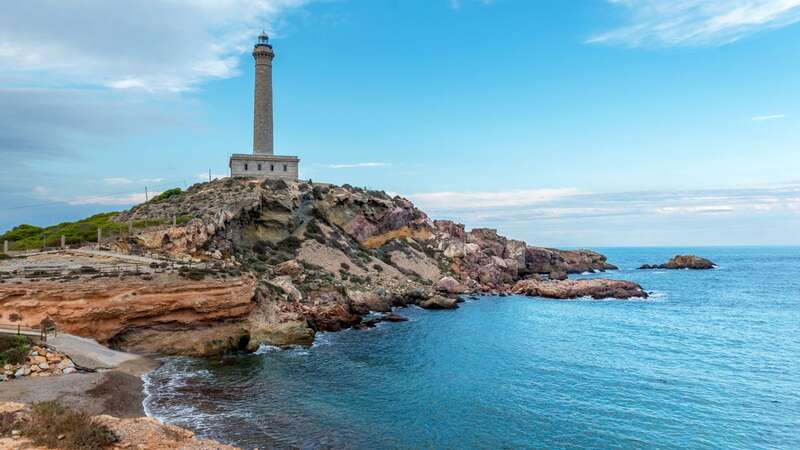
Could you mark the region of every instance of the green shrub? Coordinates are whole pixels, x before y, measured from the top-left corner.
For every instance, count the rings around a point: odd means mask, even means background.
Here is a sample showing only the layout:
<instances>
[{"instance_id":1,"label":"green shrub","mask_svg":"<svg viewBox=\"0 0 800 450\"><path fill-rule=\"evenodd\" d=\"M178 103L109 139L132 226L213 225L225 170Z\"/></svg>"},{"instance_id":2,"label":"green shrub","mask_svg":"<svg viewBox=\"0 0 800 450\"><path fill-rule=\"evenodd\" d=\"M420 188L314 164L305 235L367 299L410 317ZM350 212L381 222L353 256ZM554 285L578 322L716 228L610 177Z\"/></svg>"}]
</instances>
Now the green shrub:
<instances>
[{"instance_id":1,"label":"green shrub","mask_svg":"<svg viewBox=\"0 0 800 450\"><path fill-rule=\"evenodd\" d=\"M26 336L0 336L0 366L7 364L20 364L25 362L30 349L31 341Z\"/></svg>"},{"instance_id":2,"label":"green shrub","mask_svg":"<svg viewBox=\"0 0 800 450\"><path fill-rule=\"evenodd\" d=\"M177 197L183 194L183 192L180 188L176 187L176 188L169 189L161 193L157 196L150 200L150 203L159 203L164 202L174 197Z\"/></svg>"}]
</instances>

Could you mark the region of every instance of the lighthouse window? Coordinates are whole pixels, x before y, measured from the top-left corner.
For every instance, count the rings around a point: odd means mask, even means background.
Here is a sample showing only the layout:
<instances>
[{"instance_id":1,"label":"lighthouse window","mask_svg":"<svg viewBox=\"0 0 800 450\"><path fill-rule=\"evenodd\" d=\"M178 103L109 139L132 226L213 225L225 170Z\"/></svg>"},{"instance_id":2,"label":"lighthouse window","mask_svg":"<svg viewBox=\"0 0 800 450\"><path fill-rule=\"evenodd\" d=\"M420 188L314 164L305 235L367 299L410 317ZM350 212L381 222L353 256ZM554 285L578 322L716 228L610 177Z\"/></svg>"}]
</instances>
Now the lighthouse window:
<instances>
[{"instance_id":1,"label":"lighthouse window","mask_svg":"<svg viewBox=\"0 0 800 450\"><path fill-rule=\"evenodd\" d=\"M258 171L261 171L262 169L262 165L260 164L258 164Z\"/></svg>"},{"instance_id":2,"label":"lighthouse window","mask_svg":"<svg viewBox=\"0 0 800 450\"><path fill-rule=\"evenodd\" d=\"M284 164L283 167L283 171L286 172L287 170L287 165Z\"/></svg>"},{"instance_id":3,"label":"lighthouse window","mask_svg":"<svg viewBox=\"0 0 800 450\"><path fill-rule=\"evenodd\" d=\"M244 165L244 170L247 171L248 169L248 165L246 162Z\"/></svg>"},{"instance_id":4,"label":"lighthouse window","mask_svg":"<svg viewBox=\"0 0 800 450\"><path fill-rule=\"evenodd\" d=\"M270 170L273 171L274 171L274 165L271 164L270 166Z\"/></svg>"}]
</instances>

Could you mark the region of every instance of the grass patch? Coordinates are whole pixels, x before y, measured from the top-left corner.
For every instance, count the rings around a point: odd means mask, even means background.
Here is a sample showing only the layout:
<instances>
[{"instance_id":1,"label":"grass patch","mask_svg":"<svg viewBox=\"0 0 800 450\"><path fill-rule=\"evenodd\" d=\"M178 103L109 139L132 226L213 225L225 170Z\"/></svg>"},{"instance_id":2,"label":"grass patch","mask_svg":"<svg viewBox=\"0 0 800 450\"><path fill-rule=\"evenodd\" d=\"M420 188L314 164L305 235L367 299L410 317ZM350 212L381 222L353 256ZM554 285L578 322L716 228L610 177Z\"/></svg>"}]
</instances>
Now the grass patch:
<instances>
[{"instance_id":1,"label":"grass patch","mask_svg":"<svg viewBox=\"0 0 800 450\"><path fill-rule=\"evenodd\" d=\"M7 364L20 364L25 362L30 349L31 343L30 339L24 336L0 336L0 366Z\"/></svg>"},{"instance_id":2,"label":"grass patch","mask_svg":"<svg viewBox=\"0 0 800 450\"><path fill-rule=\"evenodd\" d=\"M18 422L19 429L24 436L32 440L35 444L52 448L62 448L72 450L90 450L103 449L111 446L119 439L105 426L94 423L86 413L71 409L55 401L33 403L28 420Z\"/></svg>"}]
</instances>

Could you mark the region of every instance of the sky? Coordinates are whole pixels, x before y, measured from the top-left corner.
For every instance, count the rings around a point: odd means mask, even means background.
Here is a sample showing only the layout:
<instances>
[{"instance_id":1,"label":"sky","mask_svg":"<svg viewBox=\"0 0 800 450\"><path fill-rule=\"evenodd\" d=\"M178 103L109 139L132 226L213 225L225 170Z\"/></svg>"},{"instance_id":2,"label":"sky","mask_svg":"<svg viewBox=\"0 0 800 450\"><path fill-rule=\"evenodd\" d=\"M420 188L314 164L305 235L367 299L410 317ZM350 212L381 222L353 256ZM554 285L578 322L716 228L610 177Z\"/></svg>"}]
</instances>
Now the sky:
<instances>
[{"instance_id":1,"label":"sky","mask_svg":"<svg viewBox=\"0 0 800 450\"><path fill-rule=\"evenodd\" d=\"M168 0L145 2L32 0L5 5L0 20L0 227L1 232L21 223L48 225L104 211L126 209L152 193L228 175L228 155L252 150L253 45L260 30L268 30L274 49L275 153L301 157L301 178L380 189L409 198L432 217L457 220L471 227L488 227L533 245L572 247L746 245L800 245L800 0L252 0Z\"/></svg>"}]
</instances>

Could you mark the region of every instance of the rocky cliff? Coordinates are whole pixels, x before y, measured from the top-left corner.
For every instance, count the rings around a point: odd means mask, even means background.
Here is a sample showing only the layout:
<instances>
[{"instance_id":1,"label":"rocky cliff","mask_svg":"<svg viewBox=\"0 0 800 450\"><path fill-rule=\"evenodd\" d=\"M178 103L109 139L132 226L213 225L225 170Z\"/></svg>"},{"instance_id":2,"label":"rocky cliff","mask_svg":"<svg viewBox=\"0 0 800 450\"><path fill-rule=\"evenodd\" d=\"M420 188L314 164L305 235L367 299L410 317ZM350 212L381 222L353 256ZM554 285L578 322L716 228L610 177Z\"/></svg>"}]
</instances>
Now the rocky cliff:
<instances>
[{"instance_id":1,"label":"rocky cliff","mask_svg":"<svg viewBox=\"0 0 800 450\"><path fill-rule=\"evenodd\" d=\"M78 334L89 335L130 350L207 354L234 347L256 348L261 344L283 345L312 342L317 331L335 331L359 325L368 311L387 312L393 307L412 304L433 308L458 307L448 296L478 293L519 293L557 298L647 297L639 285L613 280L575 282L567 279L568 274L614 270L603 255L587 250L561 250L527 246L526 242L505 238L492 229L465 230L464 226L450 221L433 221L406 199L344 185L340 187L299 182L227 179L201 184L164 201L144 203L115 217L119 221L162 221L176 216L192 218L182 225L152 228L112 244L114 250L131 254L168 256L174 260L203 264L204 270L186 269L181 280L134 280L82 285L76 289L27 285L5 293L0 302L13 303L30 317L50 317ZM196 339L181 339L189 331ZM92 320L78 320L79 315Z\"/></svg>"}]
</instances>

